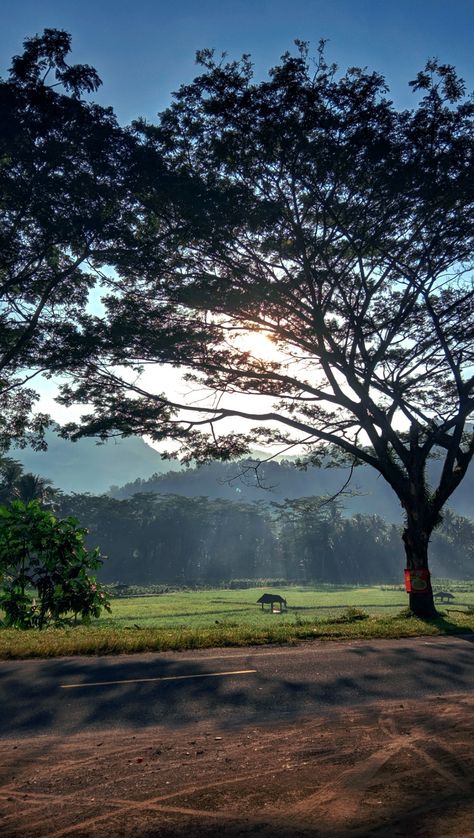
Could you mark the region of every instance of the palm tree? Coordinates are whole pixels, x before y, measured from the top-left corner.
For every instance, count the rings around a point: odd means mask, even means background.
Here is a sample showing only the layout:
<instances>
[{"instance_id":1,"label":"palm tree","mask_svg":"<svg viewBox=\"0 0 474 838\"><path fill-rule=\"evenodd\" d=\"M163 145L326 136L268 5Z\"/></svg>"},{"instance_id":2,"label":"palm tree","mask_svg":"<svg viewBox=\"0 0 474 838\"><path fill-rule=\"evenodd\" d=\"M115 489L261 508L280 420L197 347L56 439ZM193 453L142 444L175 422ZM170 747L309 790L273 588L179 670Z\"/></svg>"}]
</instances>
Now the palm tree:
<instances>
[{"instance_id":1,"label":"palm tree","mask_svg":"<svg viewBox=\"0 0 474 838\"><path fill-rule=\"evenodd\" d=\"M46 478L30 473L23 473L23 467L19 462L7 457L2 457L0 460L0 503L6 504L11 502L16 499L20 499L26 504L33 500L37 500L43 505L50 505L57 493L57 490L52 489L52 481Z\"/></svg>"},{"instance_id":2,"label":"palm tree","mask_svg":"<svg viewBox=\"0 0 474 838\"><path fill-rule=\"evenodd\" d=\"M50 503L55 491L50 488L53 485L51 480L31 473L26 473L21 476L17 482L15 489L15 497L21 500L26 504L34 500L38 500L41 504Z\"/></svg>"},{"instance_id":3,"label":"palm tree","mask_svg":"<svg viewBox=\"0 0 474 838\"><path fill-rule=\"evenodd\" d=\"M17 497L16 490L17 485L23 474L23 468L20 463L8 457L0 457L0 473L1 477L0 488L0 503L8 503Z\"/></svg>"}]
</instances>

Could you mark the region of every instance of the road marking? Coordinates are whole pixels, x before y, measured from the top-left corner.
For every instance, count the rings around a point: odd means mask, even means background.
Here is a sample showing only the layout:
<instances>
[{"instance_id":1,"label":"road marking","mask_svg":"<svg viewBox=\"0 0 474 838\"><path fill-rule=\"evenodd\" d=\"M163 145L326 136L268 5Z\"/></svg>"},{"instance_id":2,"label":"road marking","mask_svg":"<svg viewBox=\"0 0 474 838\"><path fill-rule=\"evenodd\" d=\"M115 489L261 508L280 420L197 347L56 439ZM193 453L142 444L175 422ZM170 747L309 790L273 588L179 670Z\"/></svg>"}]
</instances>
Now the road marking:
<instances>
[{"instance_id":1,"label":"road marking","mask_svg":"<svg viewBox=\"0 0 474 838\"><path fill-rule=\"evenodd\" d=\"M258 672L254 668L247 670L242 670L222 672L204 673L200 673L188 675L170 676L165 676L149 678L115 680L111 681L89 682L70 684L59 685L61 689L74 689L86 687L104 686L113 685L138 683L182 680L200 678L230 676L235 676L239 675L252 674Z\"/></svg>"}]
</instances>

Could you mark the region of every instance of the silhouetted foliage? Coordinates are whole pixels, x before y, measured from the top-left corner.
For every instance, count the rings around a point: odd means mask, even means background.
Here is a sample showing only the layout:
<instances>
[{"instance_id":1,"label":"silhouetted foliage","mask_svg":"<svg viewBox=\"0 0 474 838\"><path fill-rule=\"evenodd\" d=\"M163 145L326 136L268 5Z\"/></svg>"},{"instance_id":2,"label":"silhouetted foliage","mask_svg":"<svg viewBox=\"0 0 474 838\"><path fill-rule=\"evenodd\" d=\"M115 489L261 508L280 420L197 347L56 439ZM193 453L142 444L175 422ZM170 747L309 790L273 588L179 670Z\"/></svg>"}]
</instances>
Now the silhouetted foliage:
<instances>
[{"instance_id":1,"label":"silhouetted foliage","mask_svg":"<svg viewBox=\"0 0 474 838\"><path fill-rule=\"evenodd\" d=\"M57 489L53 488L52 481L39 475L30 473L24 473L22 465L11 457L0 457L0 504L6 504L18 499L27 504L31 501L38 500L41 504L51 506L58 493Z\"/></svg>"},{"instance_id":2,"label":"silhouetted foliage","mask_svg":"<svg viewBox=\"0 0 474 838\"><path fill-rule=\"evenodd\" d=\"M394 490L407 518L403 535L408 568L427 570L429 539L445 504L466 473L474 452L474 437L466 422L473 409L473 294L470 281L474 235L473 104L452 67L432 60L411 84L419 99L413 110L398 111L386 96L387 88L381 75L352 67L343 75L325 61L322 45L315 64L300 41L296 56L287 52L265 81L255 82L249 57L228 64L206 49L197 56L203 73L180 90L157 126L136 123L145 149L158 153L175 172L201 184L202 193L196 210L196 193L178 193L166 218L153 208L153 175L149 172L149 197L134 249L122 265L122 296L109 301L107 330L100 321L89 322L90 335L102 336L96 361L65 395L66 400L92 401L96 411L84 422L83 433L145 432L157 440L170 436L181 441L187 457L205 460L245 453L253 443L306 441L315 462L329 448L354 465L362 461L377 470ZM156 361L190 367L200 387L204 381L215 398L184 406L117 372L117 364L135 365ZM241 332L264 331L281 353L271 361L239 343ZM248 434L218 433L222 423L231 417L250 418L264 427ZM436 614L429 583L425 592L411 595L411 608L422 617ZM272 397L275 407L249 410L234 394ZM434 450L443 453L439 479L430 485L425 466Z\"/></svg>"},{"instance_id":3,"label":"silhouetted foliage","mask_svg":"<svg viewBox=\"0 0 474 838\"><path fill-rule=\"evenodd\" d=\"M104 286L108 282L100 267L114 265L121 248L130 244L127 238L136 220L131 198L136 166L137 145L130 133L120 128L111 109L85 101L84 96L94 92L101 83L96 71L87 65L70 65L67 60L72 39L65 31L46 29L42 35L25 40L23 54L13 59L8 78L0 80L0 340L0 449L7 449L11 443L25 444L25 437L41 448L47 417L30 413L37 396L29 384L38 372L65 371L86 357L89 350L79 325L90 295L99 278Z\"/></svg>"}]
</instances>

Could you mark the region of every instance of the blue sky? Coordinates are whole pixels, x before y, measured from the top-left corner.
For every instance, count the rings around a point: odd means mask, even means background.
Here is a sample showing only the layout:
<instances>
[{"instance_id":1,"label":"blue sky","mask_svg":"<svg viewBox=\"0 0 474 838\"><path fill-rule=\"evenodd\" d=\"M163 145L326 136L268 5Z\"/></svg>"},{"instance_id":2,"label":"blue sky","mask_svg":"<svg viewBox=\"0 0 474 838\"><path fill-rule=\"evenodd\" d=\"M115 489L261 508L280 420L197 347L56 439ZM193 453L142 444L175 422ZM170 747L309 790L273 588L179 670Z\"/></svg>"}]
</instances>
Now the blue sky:
<instances>
[{"instance_id":1,"label":"blue sky","mask_svg":"<svg viewBox=\"0 0 474 838\"><path fill-rule=\"evenodd\" d=\"M95 65L104 83L95 99L114 108L123 124L140 115L151 119L168 104L171 92L195 75L194 55L197 49L210 46L236 57L247 51L252 54L258 75L262 76L296 38L308 40L315 46L321 37L329 39L327 57L342 67L357 65L376 69L387 77L394 100L401 106L411 105L411 95L407 85L428 57L436 56L445 62L455 64L470 88L474 88L474 64L472 56L472 40L474 28L474 0L314 0L174 0L32 0L1 0L2 24L0 35L0 74L4 75L13 54L20 52L23 38L51 27L67 29L73 36L73 60Z\"/></svg>"}]
</instances>

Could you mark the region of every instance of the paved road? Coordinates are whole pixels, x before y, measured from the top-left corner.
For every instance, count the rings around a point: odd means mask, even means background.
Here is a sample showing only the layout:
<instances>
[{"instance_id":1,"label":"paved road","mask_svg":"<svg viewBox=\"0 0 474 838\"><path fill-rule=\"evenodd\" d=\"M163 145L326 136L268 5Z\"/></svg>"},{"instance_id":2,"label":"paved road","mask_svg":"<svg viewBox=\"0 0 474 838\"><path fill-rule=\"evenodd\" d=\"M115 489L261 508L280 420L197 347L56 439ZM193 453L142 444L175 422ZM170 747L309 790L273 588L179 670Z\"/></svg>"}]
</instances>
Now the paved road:
<instances>
[{"instance_id":1,"label":"paved road","mask_svg":"<svg viewBox=\"0 0 474 838\"><path fill-rule=\"evenodd\" d=\"M0 736L74 733L85 730L127 727L142 730L151 725L162 724L177 728L198 721L227 726L255 724L311 718L344 706L352 706L381 699L401 700L410 698L474 692L474 634L448 638L419 638L407 640L337 642L317 642L296 647L271 647L109 657L0 662Z\"/></svg>"}]
</instances>

